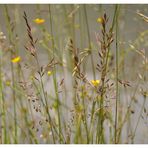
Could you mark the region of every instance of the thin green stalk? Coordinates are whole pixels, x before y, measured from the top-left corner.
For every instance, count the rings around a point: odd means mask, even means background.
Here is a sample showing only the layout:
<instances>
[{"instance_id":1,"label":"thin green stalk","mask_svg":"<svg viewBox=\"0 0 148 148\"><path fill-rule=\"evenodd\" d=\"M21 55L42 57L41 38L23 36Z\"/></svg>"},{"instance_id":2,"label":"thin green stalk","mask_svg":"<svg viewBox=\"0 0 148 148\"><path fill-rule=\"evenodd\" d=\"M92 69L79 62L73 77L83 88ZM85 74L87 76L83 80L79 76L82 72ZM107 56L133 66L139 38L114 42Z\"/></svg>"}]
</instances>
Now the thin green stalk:
<instances>
[{"instance_id":1,"label":"thin green stalk","mask_svg":"<svg viewBox=\"0 0 148 148\"><path fill-rule=\"evenodd\" d=\"M46 110L49 120L49 121L51 125L51 130L53 138L53 142L55 143L55 138L53 130L53 126L51 118L48 107L48 104L45 92L43 82L42 77L40 74L41 86L41 87L45 101L45 105L43 99L42 101L43 105L45 108L45 112ZM37 53L35 57L37 63L38 69L40 69L40 65L38 60ZM41 96L41 98L42 98L42 97Z\"/></svg>"},{"instance_id":2,"label":"thin green stalk","mask_svg":"<svg viewBox=\"0 0 148 148\"><path fill-rule=\"evenodd\" d=\"M72 36L74 47L76 45L75 32L75 26L74 28L75 24L75 14L73 14L71 20L72 18L72 24L71 22L72 26L71 29L72 27ZM73 11L75 9L73 4L72 6L71 4L71 10Z\"/></svg>"},{"instance_id":3,"label":"thin green stalk","mask_svg":"<svg viewBox=\"0 0 148 148\"><path fill-rule=\"evenodd\" d=\"M17 144L17 137L18 139L17 134L17 119L16 106L16 94L14 88L15 90L15 80L14 69L12 61L11 63L11 68L12 76L11 74L12 78L12 85L14 89L12 90L13 94L13 98L14 108L14 121L15 135L15 144ZM12 55L11 58L12 60Z\"/></svg>"},{"instance_id":4,"label":"thin green stalk","mask_svg":"<svg viewBox=\"0 0 148 148\"><path fill-rule=\"evenodd\" d=\"M117 130L118 126L117 128L118 120L118 97L119 93L118 82L118 16L117 18L118 13L117 11L116 20L116 97L115 112L115 133L114 137L115 135L114 139L115 145L117 142ZM118 9L118 5L115 6L116 8L115 7L116 11Z\"/></svg>"},{"instance_id":5,"label":"thin green stalk","mask_svg":"<svg viewBox=\"0 0 148 148\"><path fill-rule=\"evenodd\" d=\"M138 126L138 125L140 121L141 115L143 111L144 107L146 103L146 96L144 96L144 99L140 112L136 125L131 139L132 140L132 144L134 144L134 137L135 137Z\"/></svg>"},{"instance_id":6,"label":"thin green stalk","mask_svg":"<svg viewBox=\"0 0 148 148\"><path fill-rule=\"evenodd\" d=\"M83 12L84 14L82 7L83 6L79 6L82 8L79 10L79 18L80 30L79 28L80 32L80 45L81 49L84 49L85 45L85 35L86 37L85 33L86 33L84 26L83 28L85 22L84 19ZM82 65L84 66L81 68L83 68L83 72L85 75L86 71L86 67L87 63Z\"/></svg>"},{"instance_id":7,"label":"thin green stalk","mask_svg":"<svg viewBox=\"0 0 148 148\"><path fill-rule=\"evenodd\" d=\"M97 135L96 139L97 143L104 143L104 134L103 127L104 117L103 113L104 105L104 91L105 93L104 88L106 75L106 71L108 70L106 70L108 65L107 62L108 62L109 48L106 49L104 46L104 49L101 49L105 51L105 54L103 58L103 64L106 66L102 69L101 74L101 78L102 84L101 86L102 90L100 96L100 101L98 103L99 108L100 108L98 120L97 129ZM106 46L106 23L103 28L103 33L104 31L103 38L103 45Z\"/></svg>"},{"instance_id":8,"label":"thin green stalk","mask_svg":"<svg viewBox=\"0 0 148 148\"><path fill-rule=\"evenodd\" d=\"M5 102L3 90L2 74L2 52L1 50L0 61L0 106L1 104L0 108L1 112L0 110L0 115L2 120L1 121L1 143L5 143L6 145L7 141L7 133L6 128L7 130L6 123L6 119L5 106Z\"/></svg>"},{"instance_id":9,"label":"thin green stalk","mask_svg":"<svg viewBox=\"0 0 148 148\"><path fill-rule=\"evenodd\" d=\"M98 143L102 142L100 143L104 142L103 126L104 119L103 112L103 104L104 98L103 100L104 96L104 89L105 81L106 73L108 69L108 62L109 58L110 46L105 50L107 50L106 52L105 59L104 58L103 61L104 64L104 59L105 61L105 69L103 73L101 75L101 80L103 80L102 83L102 89L100 97L100 103L98 105L100 106L100 110L99 115L97 127L97 135L95 135L99 138L96 138L96 142L100 142ZM117 7L115 7L114 15L113 18L112 25L110 31L110 33L112 33L115 25L115 21L117 12ZM106 34L103 38L104 44L105 46L106 44ZM106 29L104 27L104 33ZM99 119L100 118L102 119Z\"/></svg>"},{"instance_id":10,"label":"thin green stalk","mask_svg":"<svg viewBox=\"0 0 148 148\"><path fill-rule=\"evenodd\" d=\"M53 130L54 129L56 133L58 133L57 130L53 123L52 122L52 121L49 111L48 107L47 96L45 92L44 87L43 80L41 75L38 76L40 76L41 84L41 88L42 90L45 102L45 104L43 103L44 101L42 100L43 105L45 108L46 112L48 116L49 121L51 125L51 130L53 138L53 142L55 143L55 138ZM40 65L38 60L37 53L35 57L37 63L38 69L40 69ZM60 134L60 138L63 137L62 133L59 133ZM64 137L63 139L60 139L64 141Z\"/></svg>"},{"instance_id":11,"label":"thin green stalk","mask_svg":"<svg viewBox=\"0 0 148 148\"><path fill-rule=\"evenodd\" d=\"M13 34L12 34L10 18L7 5L5 5L4 8L6 20L6 22L8 30L9 40L10 44L14 45L13 42ZM13 100L14 114L14 118L15 116L14 121L14 137L15 135L14 139L14 143L17 143L17 137L18 139L17 134L17 121L16 123L17 119L16 106L16 99L15 92L16 91L12 90L13 96ZM10 60L11 71L12 83L13 87L15 87L15 82L14 69L13 64ZM10 55L11 59L13 58L13 54L11 49L11 57Z\"/></svg>"},{"instance_id":12,"label":"thin green stalk","mask_svg":"<svg viewBox=\"0 0 148 148\"><path fill-rule=\"evenodd\" d=\"M80 140L81 136L81 123L82 117L81 113L80 113L77 118L76 131L75 137L74 140L74 144L78 144Z\"/></svg>"},{"instance_id":13,"label":"thin green stalk","mask_svg":"<svg viewBox=\"0 0 148 148\"><path fill-rule=\"evenodd\" d=\"M146 94L143 94L144 99L141 109L138 119L137 123L132 136L131 141L132 139L132 145L134 142L134 137L135 137L138 126L138 125L140 121L141 115L144 109L144 105L145 107L147 97ZM147 63L146 65L147 62L146 53L145 51L145 55L144 62L145 62L144 69L144 75L145 75L144 79L145 83L147 80Z\"/></svg>"},{"instance_id":14,"label":"thin green stalk","mask_svg":"<svg viewBox=\"0 0 148 148\"><path fill-rule=\"evenodd\" d=\"M91 111L91 117L89 130L91 141L92 144L93 142L93 135L94 137L93 129L92 131L90 130L94 128L93 127L94 115L95 111L96 101L93 101Z\"/></svg>"},{"instance_id":15,"label":"thin green stalk","mask_svg":"<svg viewBox=\"0 0 148 148\"><path fill-rule=\"evenodd\" d=\"M103 129L104 115L103 116L104 102L104 90L105 80L106 74L107 64L108 56L109 48L108 51L105 51L106 53L105 57L103 59L103 63L105 63L105 65L104 70L103 68L101 73L102 87L101 85L102 89L100 97L100 102L98 103L100 108L99 116L98 121L99 124L97 125L99 130L96 130L100 132L98 133L97 134L98 138L97 139L98 141L96 142L100 143L104 143L104 135L103 131L104 133ZM104 32L103 39L103 43L106 47L106 26L104 26ZM108 49L103 49L106 50Z\"/></svg>"},{"instance_id":16,"label":"thin green stalk","mask_svg":"<svg viewBox=\"0 0 148 148\"><path fill-rule=\"evenodd\" d=\"M62 142L62 136L61 138L62 132L61 126L60 111L60 107L59 102L60 102L58 93L58 89L56 75L56 68L54 64L54 71L55 73L53 75L54 86L56 97L57 101L56 99L58 105L57 106L58 120L59 129L59 133L60 143ZM50 27L51 35L53 38L53 34L52 19L52 15L50 5L49 6L49 11L50 23ZM53 58L55 58L55 46L54 39L52 39L52 44L53 54Z\"/></svg>"},{"instance_id":17,"label":"thin green stalk","mask_svg":"<svg viewBox=\"0 0 148 148\"><path fill-rule=\"evenodd\" d=\"M84 6L84 11L86 23L87 33L88 38L89 48L91 51L91 63L93 74L94 81L96 79L95 70L95 68L93 58L92 50L91 43L90 34L88 20L86 8L86 5L82 5Z\"/></svg>"},{"instance_id":18,"label":"thin green stalk","mask_svg":"<svg viewBox=\"0 0 148 148\"><path fill-rule=\"evenodd\" d=\"M89 140L90 142L89 137L89 133L87 119L87 115L86 110L85 99L84 94L82 100L83 100L84 114L84 123L85 121L84 125L86 130L87 142L87 144L89 144ZM82 91L82 93L83 93L83 92Z\"/></svg>"},{"instance_id":19,"label":"thin green stalk","mask_svg":"<svg viewBox=\"0 0 148 148\"><path fill-rule=\"evenodd\" d=\"M83 22L83 16L81 8L79 11L79 17L80 31L80 46L82 50L84 47L84 29L83 24L84 20Z\"/></svg>"}]
</instances>

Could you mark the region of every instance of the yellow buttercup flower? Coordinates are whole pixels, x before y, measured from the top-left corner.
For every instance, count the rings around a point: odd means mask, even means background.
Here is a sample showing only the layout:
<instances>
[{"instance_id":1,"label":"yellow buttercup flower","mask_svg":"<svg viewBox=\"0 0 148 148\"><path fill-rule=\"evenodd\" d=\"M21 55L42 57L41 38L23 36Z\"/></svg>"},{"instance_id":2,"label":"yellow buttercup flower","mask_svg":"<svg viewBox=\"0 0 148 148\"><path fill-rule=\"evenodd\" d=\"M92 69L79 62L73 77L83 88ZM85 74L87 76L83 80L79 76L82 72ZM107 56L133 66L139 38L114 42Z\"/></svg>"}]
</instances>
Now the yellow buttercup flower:
<instances>
[{"instance_id":1,"label":"yellow buttercup flower","mask_svg":"<svg viewBox=\"0 0 148 148\"><path fill-rule=\"evenodd\" d=\"M20 62L21 59L20 56L18 56L14 58L10 61L13 63L17 63Z\"/></svg>"},{"instance_id":2,"label":"yellow buttercup flower","mask_svg":"<svg viewBox=\"0 0 148 148\"><path fill-rule=\"evenodd\" d=\"M103 23L103 18L99 17L97 20L98 23Z\"/></svg>"},{"instance_id":3,"label":"yellow buttercup flower","mask_svg":"<svg viewBox=\"0 0 148 148\"><path fill-rule=\"evenodd\" d=\"M11 83L8 79L5 84L8 86L12 85L11 84Z\"/></svg>"},{"instance_id":4,"label":"yellow buttercup flower","mask_svg":"<svg viewBox=\"0 0 148 148\"><path fill-rule=\"evenodd\" d=\"M33 21L37 24L42 24L46 21L43 19L38 18Z\"/></svg>"},{"instance_id":5,"label":"yellow buttercup flower","mask_svg":"<svg viewBox=\"0 0 148 148\"><path fill-rule=\"evenodd\" d=\"M53 72L49 71L47 73L49 77L52 73Z\"/></svg>"},{"instance_id":6,"label":"yellow buttercup flower","mask_svg":"<svg viewBox=\"0 0 148 148\"><path fill-rule=\"evenodd\" d=\"M100 80L91 80L92 85L94 86L98 86L100 84Z\"/></svg>"}]
</instances>

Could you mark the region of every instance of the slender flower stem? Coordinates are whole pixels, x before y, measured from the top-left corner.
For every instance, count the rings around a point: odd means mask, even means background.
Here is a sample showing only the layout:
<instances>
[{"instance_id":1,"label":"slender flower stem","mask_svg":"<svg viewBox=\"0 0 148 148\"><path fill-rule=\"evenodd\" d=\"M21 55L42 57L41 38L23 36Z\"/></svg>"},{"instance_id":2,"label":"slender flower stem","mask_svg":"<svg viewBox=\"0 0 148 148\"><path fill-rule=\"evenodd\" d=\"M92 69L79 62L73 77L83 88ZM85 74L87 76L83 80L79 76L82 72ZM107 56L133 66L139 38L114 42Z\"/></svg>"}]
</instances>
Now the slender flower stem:
<instances>
[{"instance_id":1,"label":"slender flower stem","mask_svg":"<svg viewBox=\"0 0 148 148\"><path fill-rule=\"evenodd\" d=\"M144 96L144 99L140 112L136 125L131 139L132 140L132 144L134 144L134 137L135 137L138 126L138 125L140 121L141 116L145 105L146 103L146 96Z\"/></svg>"},{"instance_id":2,"label":"slender flower stem","mask_svg":"<svg viewBox=\"0 0 148 148\"><path fill-rule=\"evenodd\" d=\"M45 101L45 105L43 100L42 99L43 106L44 106L49 119L49 121L51 125L51 130L54 144L55 142L55 138L53 130L54 126L52 123L51 117L49 111L48 104L45 92L43 82L42 77L40 74L41 86L42 90ZM35 57L38 67L38 69L40 69L40 65L38 60L37 53Z\"/></svg>"},{"instance_id":3,"label":"slender flower stem","mask_svg":"<svg viewBox=\"0 0 148 148\"><path fill-rule=\"evenodd\" d=\"M58 93L58 89L56 75L56 68L54 64L54 68L55 72L53 75L54 86L55 90L56 97L57 101L56 99L58 105L57 106L58 121L59 129L59 133L60 142L61 144L62 140L63 135L61 138L62 132L61 126L60 111L60 107L59 102L60 102ZM51 8L49 4L49 10L50 24L50 29L52 37L53 37L53 32L52 21L52 17ZM55 58L55 46L54 39L52 39L52 44L53 54L53 58Z\"/></svg>"},{"instance_id":4,"label":"slender flower stem","mask_svg":"<svg viewBox=\"0 0 148 148\"><path fill-rule=\"evenodd\" d=\"M117 142L117 123L118 125L117 121L118 119L117 120L118 116L118 96L119 92L118 83L118 16L117 18L118 13L117 11L116 20L116 98L115 113L115 135L114 140L115 138L115 145ZM118 5L116 5L115 7L116 11L118 9Z\"/></svg>"},{"instance_id":5,"label":"slender flower stem","mask_svg":"<svg viewBox=\"0 0 148 148\"><path fill-rule=\"evenodd\" d=\"M0 54L0 106L1 104L0 108L1 120L2 118L1 123L1 127L4 127L0 129L0 133L1 139L0 143L3 144L3 143L7 143L7 133L6 128L7 130L6 123L6 118L5 114L6 116L5 109L5 103L3 89L2 74L2 57Z\"/></svg>"},{"instance_id":6,"label":"slender flower stem","mask_svg":"<svg viewBox=\"0 0 148 148\"><path fill-rule=\"evenodd\" d=\"M7 5L6 4L4 8L5 10L6 24L7 24L8 30L9 40L10 44L13 44L13 39L12 30L10 24L11 24L10 19L10 18ZM14 143L17 143L17 120L16 105L16 99L15 90L12 90L13 98L14 103L13 101L14 109L14 137L15 135L14 139ZM14 69L13 64L10 60L11 71L12 83L14 89L15 87L15 82ZM12 50L11 52L11 56L10 54L11 60L13 56Z\"/></svg>"},{"instance_id":7,"label":"slender flower stem","mask_svg":"<svg viewBox=\"0 0 148 148\"><path fill-rule=\"evenodd\" d=\"M86 5L84 5L84 11L86 23L87 30L88 38L89 48L91 51L91 63L93 74L94 79L96 79L95 70L93 58L92 50L91 43L90 34L88 20L86 8Z\"/></svg>"}]
</instances>

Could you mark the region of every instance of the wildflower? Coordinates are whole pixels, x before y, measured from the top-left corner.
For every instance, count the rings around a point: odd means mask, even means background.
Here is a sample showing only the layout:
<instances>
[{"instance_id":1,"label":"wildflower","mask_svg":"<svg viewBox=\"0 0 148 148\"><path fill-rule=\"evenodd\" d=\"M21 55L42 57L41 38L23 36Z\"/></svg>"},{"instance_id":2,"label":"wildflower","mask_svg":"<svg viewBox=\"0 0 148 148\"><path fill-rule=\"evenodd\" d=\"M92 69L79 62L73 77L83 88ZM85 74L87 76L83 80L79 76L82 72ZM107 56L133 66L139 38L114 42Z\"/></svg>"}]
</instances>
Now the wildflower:
<instances>
[{"instance_id":1,"label":"wildflower","mask_svg":"<svg viewBox=\"0 0 148 148\"><path fill-rule=\"evenodd\" d=\"M42 24L46 21L43 19L38 18L33 21L37 24Z\"/></svg>"},{"instance_id":2,"label":"wildflower","mask_svg":"<svg viewBox=\"0 0 148 148\"><path fill-rule=\"evenodd\" d=\"M49 71L47 73L49 77L52 73L53 72Z\"/></svg>"},{"instance_id":3,"label":"wildflower","mask_svg":"<svg viewBox=\"0 0 148 148\"><path fill-rule=\"evenodd\" d=\"M7 85L5 86L10 86L11 84L11 83L8 79L5 84Z\"/></svg>"},{"instance_id":4,"label":"wildflower","mask_svg":"<svg viewBox=\"0 0 148 148\"><path fill-rule=\"evenodd\" d=\"M98 23L103 23L103 18L99 17L97 20Z\"/></svg>"},{"instance_id":5,"label":"wildflower","mask_svg":"<svg viewBox=\"0 0 148 148\"><path fill-rule=\"evenodd\" d=\"M13 63L17 63L20 62L21 59L20 56L18 56L14 58L10 61Z\"/></svg>"},{"instance_id":6,"label":"wildflower","mask_svg":"<svg viewBox=\"0 0 148 148\"><path fill-rule=\"evenodd\" d=\"M100 80L91 80L92 85L94 86L98 86L100 84Z\"/></svg>"}]
</instances>

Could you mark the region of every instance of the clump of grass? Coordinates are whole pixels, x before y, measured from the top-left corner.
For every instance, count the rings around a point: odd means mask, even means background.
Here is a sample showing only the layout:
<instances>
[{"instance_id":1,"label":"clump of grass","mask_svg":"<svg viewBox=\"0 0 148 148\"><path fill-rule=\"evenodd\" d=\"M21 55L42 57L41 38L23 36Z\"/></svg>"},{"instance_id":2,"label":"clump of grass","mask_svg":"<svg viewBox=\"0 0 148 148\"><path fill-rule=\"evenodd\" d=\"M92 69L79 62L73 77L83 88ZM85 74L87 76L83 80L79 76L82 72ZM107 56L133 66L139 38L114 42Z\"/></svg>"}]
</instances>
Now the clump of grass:
<instances>
[{"instance_id":1,"label":"clump of grass","mask_svg":"<svg viewBox=\"0 0 148 148\"><path fill-rule=\"evenodd\" d=\"M99 33L94 33L96 38L94 42L92 36L91 23L89 17L89 10L94 6L84 5L63 5L65 6L49 5L45 6L45 11L38 5L36 6L37 10L37 16L31 20L30 14L25 12L23 16L25 28L25 43L21 47L25 46L24 55L18 50L20 44L15 25L16 21L10 13L9 6L5 4L4 8L8 40L2 32L0 35L0 118L0 143L55 143L71 144L69 143L81 144L126 143L135 143L138 127L141 120L145 121L147 114L146 103L147 95L147 91L144 84L147 79L147 62L146 51L137 49L140 47L140 40L144 39L148 32L144 32L139 35L135 42L131 43L129 48L126 49L124 55L121 54L120 25L120 15L122 11L121 6L115 4L113 17L103 11L104 5L98 6L98 12L103 13L95 20L99 29ZM126 55L131 52L138 54L142 62L138 68L136 84L132 84L130 80L122 77L122 63L126 61ZM139 109L138 117L133 127L126 126L132 124L132 118L135 113L135 106L138 105ZM55 32L57 27L64 27L66 35L61 37L59 33ZM126 105L123 102L125 95L121 95L123 90L127 90L130 95L126 94L129 98ZM42 61L40 55L42 51L47 53L47 59ZM147 23L147 16L143 15L141 12L136 13ZM60 8L61 15L55 17L57 7ZM121 137L125 134L125 128L127 128L127 137L128 141L125 141L125 137ZM135 98L139 95L143 98L143 102ZM59 16L63 19L61 24L59 25ZM49 17L43 16L42 13L47 13ZM77 39L78 32L81 37ZM49 28L46 28L46 22ZM67 38L66 43L63 41ZM79 27L75 27L76 23ZM37 33L37 39L35 36Z\"/></svg>"},{"instance_id":2,"label":"clump of grass","mask_svg":"<svg viewBox=\"0 0 148 148\"><path fill-rule=\"evenodd\" d=\"M40 66L36 50L35 45L36 41L33 40L33 37L31 32L31 28L28 22L27 16L25 12L24 13L24 18L26 22L28 34L30 41L30 45L32 46L28 47L24 47L33 55L31 56L35 57L37 65L38 65L38 73L40 77L40 80L37 79L38 78L35 78L39 81L40 81L40 83L42 90L43 96L44 98L41 97L41 101L44 108L46 112L48 117L49 123L51 126L51 130L53 138L53 142L55 143L55 138L53 128L56 132L57 134L57 129L53 123L51 117L50 113L49 112L48 105L47 96L44 88L43 79L42 77L44 76L44 71L42 66ZM62 134L59 126L59 137L61 140L61 136ZM48 66L53 66L56 64L50 65L49 64L46 66L50 67ZM52 59L50 63L52 63L53 60ZM60 127L60 124L59 125Z\"/></svg>"}]
</instances>

